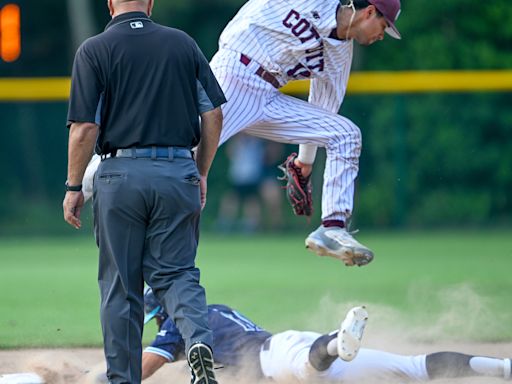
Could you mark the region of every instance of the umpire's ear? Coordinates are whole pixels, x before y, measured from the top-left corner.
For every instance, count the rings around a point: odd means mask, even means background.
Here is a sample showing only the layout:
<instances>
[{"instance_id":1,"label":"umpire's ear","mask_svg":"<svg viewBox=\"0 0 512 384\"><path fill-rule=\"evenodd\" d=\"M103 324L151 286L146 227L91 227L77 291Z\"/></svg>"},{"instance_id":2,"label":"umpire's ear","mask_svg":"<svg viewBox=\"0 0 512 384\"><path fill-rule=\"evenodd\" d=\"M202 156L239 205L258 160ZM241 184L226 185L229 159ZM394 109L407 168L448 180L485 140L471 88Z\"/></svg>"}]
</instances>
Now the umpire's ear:
<instances>
[{"instance_id":1,"label":"umpire's ear","mask_svg":"<svg viewBox=\"0 0 512 384\"><path fill-rule=\"evenodd\" d=\"M154 0L149 0L148 5L147 11L147 15L150 16L152 15L152 12L154 4Z\"/></svg>"},{"instance_id":2,"label":"umpire's ear","mask_svg":"<svg viewBox=\"0 0 512 384\"><path fill-rule=\"evenodd\" d=\"M113 17L114 13L114 7L112 1L114 0L107 0L107 6L109 10L110 15Z\"/></svg>"}]
</instances>

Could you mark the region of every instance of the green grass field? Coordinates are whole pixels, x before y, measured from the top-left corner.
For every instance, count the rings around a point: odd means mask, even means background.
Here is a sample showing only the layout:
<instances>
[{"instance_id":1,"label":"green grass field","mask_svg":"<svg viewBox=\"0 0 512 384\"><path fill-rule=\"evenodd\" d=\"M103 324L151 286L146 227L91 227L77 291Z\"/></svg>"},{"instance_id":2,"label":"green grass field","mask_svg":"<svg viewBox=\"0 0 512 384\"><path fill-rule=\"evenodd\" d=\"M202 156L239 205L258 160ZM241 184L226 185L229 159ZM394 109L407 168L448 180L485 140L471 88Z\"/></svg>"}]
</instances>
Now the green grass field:
<instances>
[{"instance_id":1,"label":"green grass field","mask_svg":"<svg viewBox=\"0 0 512 384\"><path fill-rule=\"evenodd\" d=\"M302 235L242 237L204 235L201 239L198 261L209 302L230 304L272 332L291 328L324 331L337 327L340 317L350 305L367 304L374 327L390 325L425 330L424 337L440 337L439 329L453 338L489 341L512 341L512 235L506 231L475 232L428 232L366 233L358 238L376 251L376 259L369 266L348 268L335 259L318 257L304 249ZM98 290L96 280L97 250L92 237L71 236L63 239L0 239L0 348L36 346L101 346L98 308ZM152 324L144 340L150 340L154 330Z\"/></svg>"}]
</instances>

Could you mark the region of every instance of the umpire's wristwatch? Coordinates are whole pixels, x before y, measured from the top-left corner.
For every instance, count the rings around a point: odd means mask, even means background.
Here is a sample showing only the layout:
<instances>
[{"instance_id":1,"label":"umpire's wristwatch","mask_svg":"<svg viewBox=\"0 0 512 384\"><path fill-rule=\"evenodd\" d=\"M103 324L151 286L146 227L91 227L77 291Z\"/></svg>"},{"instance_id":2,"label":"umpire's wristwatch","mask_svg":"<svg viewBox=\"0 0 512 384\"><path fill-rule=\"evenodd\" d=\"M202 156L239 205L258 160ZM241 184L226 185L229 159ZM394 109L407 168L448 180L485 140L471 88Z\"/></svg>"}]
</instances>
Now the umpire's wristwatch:
<instances>
[{"instance_id":1,"label":"umpire's wristwatch","mask_svg":"<svg viewBox=\"0 0 512 384\"><path fill-rule=\"evenodd\" d=\"M76 192L80 192L82 189L82 184L76 185L69 185L67 181L65 183L65 188L66 192L69 191Z\"/></svg>"}]
</instances>

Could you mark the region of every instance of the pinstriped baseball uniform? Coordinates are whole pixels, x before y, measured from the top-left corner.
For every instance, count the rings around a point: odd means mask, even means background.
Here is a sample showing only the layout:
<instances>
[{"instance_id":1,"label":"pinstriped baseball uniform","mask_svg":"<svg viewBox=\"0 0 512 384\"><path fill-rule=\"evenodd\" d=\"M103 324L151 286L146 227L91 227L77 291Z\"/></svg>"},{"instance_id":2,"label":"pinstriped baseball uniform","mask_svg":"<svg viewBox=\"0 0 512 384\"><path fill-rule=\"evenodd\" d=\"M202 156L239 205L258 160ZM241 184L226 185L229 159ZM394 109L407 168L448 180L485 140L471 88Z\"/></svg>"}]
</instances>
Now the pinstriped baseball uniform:
<instances>
[{"instance_id":1,"label":"pinstriped baseball uniform","mask_svg":"<svg viewBox=\"0 0 512 384\"><path fill-rule=\"evenodd\" d=\"M354 182L358 172L358 164L361 148L361 134L359 128L350 120L337 114L345 94L351 66L353 50L352 40L342 41L329 37L336 25L337 0L249 0L221 33L218 51L212 60L211 66L228 100L223 106L224 126L221 137L221 144L240 131L274 141L296 144L311 144L326 148L327 159L325 169L322 202L322 220L344 220L350 216L353 208ZM298 79L311 79L309 102L281 94L276 87Z\"/></svg>"}]
</instances>

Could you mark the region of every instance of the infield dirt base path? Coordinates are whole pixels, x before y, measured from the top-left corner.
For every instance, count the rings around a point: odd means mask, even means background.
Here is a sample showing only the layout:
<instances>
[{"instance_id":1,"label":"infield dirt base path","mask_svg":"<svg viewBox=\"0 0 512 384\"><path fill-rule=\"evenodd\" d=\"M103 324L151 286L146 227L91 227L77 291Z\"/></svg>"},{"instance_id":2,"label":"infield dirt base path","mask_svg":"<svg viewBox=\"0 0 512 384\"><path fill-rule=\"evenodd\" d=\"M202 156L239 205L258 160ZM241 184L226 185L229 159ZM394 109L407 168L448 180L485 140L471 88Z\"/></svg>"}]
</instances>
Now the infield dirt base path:
<instances>
[{"instance_id":1,"label":"infield dirt base path","mask_svg":"<svg viewBox=\"0 0 512 384\"><path fill-rule=\"evenodd\" d=\"M0 374L24 372L35 372L45 379L47 384L93 384L97 375L104 371L103 353L101 349L82 349L34 349L12 350L0 350ZM398 353L407 354L415 354L450 350L489 356L512 357L512 343L443 343L437 344L417 344L401 345ZM175 364L167 364L152 377L144 382L148 384L182 383L189 384L188 369L183 361ZM505 382L501 379L485 378L438 380L435 384L491 384ZM227 384L254 383L252 379L242 377L234 378L219 370L218 375L220 384ZM364 384L383 383L395 384L404 382L402 379L390 379L384 382L382 379L365 381ZM363 384L360 380L357 384Z\"/></svg>"}]
</instances>

